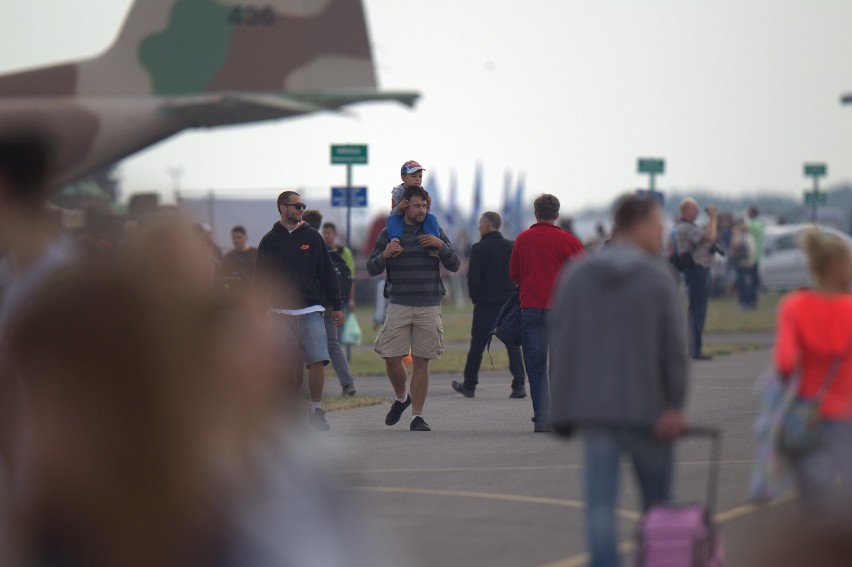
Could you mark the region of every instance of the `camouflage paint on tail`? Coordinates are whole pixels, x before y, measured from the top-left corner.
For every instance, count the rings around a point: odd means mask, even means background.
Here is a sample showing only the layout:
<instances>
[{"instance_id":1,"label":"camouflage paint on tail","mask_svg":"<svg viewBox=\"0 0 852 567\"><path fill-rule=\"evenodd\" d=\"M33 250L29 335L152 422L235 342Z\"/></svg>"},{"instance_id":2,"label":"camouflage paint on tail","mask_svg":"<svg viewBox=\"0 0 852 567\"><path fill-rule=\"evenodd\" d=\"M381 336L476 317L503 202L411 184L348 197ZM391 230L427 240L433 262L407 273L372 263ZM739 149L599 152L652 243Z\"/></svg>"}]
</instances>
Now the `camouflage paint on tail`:
<instances>
[{"instance_id":1,"label":"camouflage paint on tail","mask_svg":"<svg viewBox=\"0 0 852 567\"><path fill-rule=\"evenodd\" d=\"M334 111L356 102L394 100L411 106L419 95L413 92L388 92L378 91L361 0L263 0L263 4L242 3L237 0L136 0L115 42L103 55L83 62L58 65L0 76L0 129L30 127L53 136L59 156L53 182L57 186L116 161L187 128L212 127L291 117L322 111Z\"/></svg>"},{"instance_id":2,"label":"camouflage paint on tail","mask_svg":"<svg viewBox=\"0 0 852 567\"><path fill-rule=\"evenodd\" d=\"M0 97L33 96L87 96L146 95L172 96L216 92L308 93L327 89L375 89L376 81L362 4L357 0L268 0L255 4L231 0L136 0L116 41L102 56L76 64L66 64L0 77Z\"/></svg>"}]
</instances>

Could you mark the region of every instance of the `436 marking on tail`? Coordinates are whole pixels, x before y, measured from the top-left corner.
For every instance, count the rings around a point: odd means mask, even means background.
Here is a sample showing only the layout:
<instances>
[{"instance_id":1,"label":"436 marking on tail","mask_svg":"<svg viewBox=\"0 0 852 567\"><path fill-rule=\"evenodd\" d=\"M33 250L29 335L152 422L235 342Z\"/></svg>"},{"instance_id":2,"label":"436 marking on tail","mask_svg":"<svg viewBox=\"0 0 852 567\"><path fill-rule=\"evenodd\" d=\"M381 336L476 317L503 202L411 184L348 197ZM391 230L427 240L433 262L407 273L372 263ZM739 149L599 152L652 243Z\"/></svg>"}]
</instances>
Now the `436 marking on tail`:
<instances>
[{"instance_id":1,"label":"436 marking on tail","mask_svg":"<svg viewBox=\"0 0 852 567\"><path fill-rule=\"evenodd\" d=\"M232 25L263 26L270 26L274 24L276 19L276 14L273 8L268 6L261 7L245 5L247 6L239 6L232 8L228 15L228 23Z\"/></svg>"}]
</instances>

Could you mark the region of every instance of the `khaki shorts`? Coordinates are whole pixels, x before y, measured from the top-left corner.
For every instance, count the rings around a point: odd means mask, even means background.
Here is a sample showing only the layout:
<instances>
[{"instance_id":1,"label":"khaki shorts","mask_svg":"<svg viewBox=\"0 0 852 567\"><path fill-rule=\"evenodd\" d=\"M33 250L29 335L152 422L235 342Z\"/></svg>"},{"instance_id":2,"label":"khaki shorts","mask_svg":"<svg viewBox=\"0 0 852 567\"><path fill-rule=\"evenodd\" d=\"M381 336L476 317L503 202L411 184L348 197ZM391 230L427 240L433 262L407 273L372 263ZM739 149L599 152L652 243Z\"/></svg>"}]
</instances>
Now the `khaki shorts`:
<instances>
[{"instance_id":1,"label":"khaki shorts","mask_svg":"<svg viewBox=\"0 0 852 567\"><path fill-rule=\"evenodd\" d=\"M407 356L410 350L413 356L426 359L436 359L440 357L444 350L443 328L442 324L440 306L406 306L395 304L390 304L387 309L385 323L375 339L374 350L384 358Z\"/></svg>"}]
</instances>

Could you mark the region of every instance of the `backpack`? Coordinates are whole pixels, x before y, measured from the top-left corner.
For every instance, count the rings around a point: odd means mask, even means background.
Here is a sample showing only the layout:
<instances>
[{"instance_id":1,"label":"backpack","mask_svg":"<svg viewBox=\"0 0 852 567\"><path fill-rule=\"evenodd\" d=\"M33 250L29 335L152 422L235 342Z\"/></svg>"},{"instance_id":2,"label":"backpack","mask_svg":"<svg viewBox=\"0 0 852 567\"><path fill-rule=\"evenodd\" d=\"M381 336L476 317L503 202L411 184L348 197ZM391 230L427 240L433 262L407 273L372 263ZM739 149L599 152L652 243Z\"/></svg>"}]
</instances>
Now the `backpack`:
<instances>
[{"instance_id":1,"label":"backpack","mask_svg":"<svg viewBox=\"0 0 852 567\"><path fill-rule=\"evenodd\" d=\"M339 280L341 293L341 297L345 302L349 298L353 284L353 276L352 272L338 250L330 251L329 250L332 263Z\"/></svg>"},{"instance_id":2,"label":"backpack","mask_svg":"<svg viewBox=\"0 0 852 567\"><path fill-rule=\"evenodd\" d=\"M500 309L490 330L487 345L488 354L490 358L490 348L491 342L494 336L501 340L506 346L521 346L521 330L520 311L519 290L516 286L513 293Z\"/></svg>"},{"instance_id":3,"label":"backpack","mask_svg":"<svg viewBox=\"0 0 852 567\"><path fill-rule=\"evenodd\" d=\"M679 254L674 254L669 258L670 262L678 271L683 272L693 267L695 264L692 254L689 252Z\"/></svg>"}]
</instances>

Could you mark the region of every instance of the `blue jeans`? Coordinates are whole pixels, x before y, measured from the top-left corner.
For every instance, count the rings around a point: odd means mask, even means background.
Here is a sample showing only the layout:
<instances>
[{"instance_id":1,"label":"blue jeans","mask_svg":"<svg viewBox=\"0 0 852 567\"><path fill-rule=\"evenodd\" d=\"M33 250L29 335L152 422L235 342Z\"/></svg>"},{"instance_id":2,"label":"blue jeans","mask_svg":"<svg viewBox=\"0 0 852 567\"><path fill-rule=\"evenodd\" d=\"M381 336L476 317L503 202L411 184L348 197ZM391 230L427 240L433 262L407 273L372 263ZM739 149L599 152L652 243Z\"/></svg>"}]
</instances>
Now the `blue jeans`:
<instances>
[{"instance_id":1,"label":"blue jeans","mask_svg":"<svg viewBox=\"0 0 852 567\"><path fill-rule=\"evenodd\" d=\"M736 267L736 285L738 293L738 301L741 306L751 307L756 304L757 285L754 269L751 265L747 267Z\"/></svg>"},{"instance_id":2,"label":"blue jeans","mask_svg":"<svg viewBox=\"0 0 852 567\"><path fill-rule=\"evenodd\" d=\"M689 327L691 334L690 355L694 357L702 354L702 337L705 324L707 309L711 288L711 278L709 269L696 265L684 271L684 277L688 295L688 303Z\"/></svg>"},{"instance_id":3,"label":"blue jeans","mask_svg":"<svg viewBox=\"0 0 852 567\"><path fill-rule=\"evenodd\" d=\"M615 513L619 483L621 455L625 453L630 457L642 496L643 509L646 510L652 506L670 499L674 452L672 443L658 439L650 432L634 429L598 426L581 428L584 443L585 457L584 482L586 505L586 527L589 552L591 556L591 567L617 567L620 563L617 548L617 542Z\"/></svg>"},{"instance_id":4,"label":"blue jeans","mask_svg":"<svg viewBox=\"0 0 852 567\"><path fill-rule=\"evenodd\" d=\"M548 369L548 338L546 326L546 318L548 311L544 309L528 308L521 308L521 343L524 363L526 368L534 414L534 424L540 426L550 425L550 399Z\"/></svg>"},{"instance_id":5,"label":"blue jeans","mask_svg":"<svg viewBox=\"0 0 852 567\"><path fill-rule=\"evenodd\" d=\"M388 217L387 224L388 236L390 240L402 238L404 227L403 215L392 214ZM423 223L422 228L424 234L440 237L440 228L436 217L432 213L427 213L426 217Z\"/></svg>"}]
</instances>

